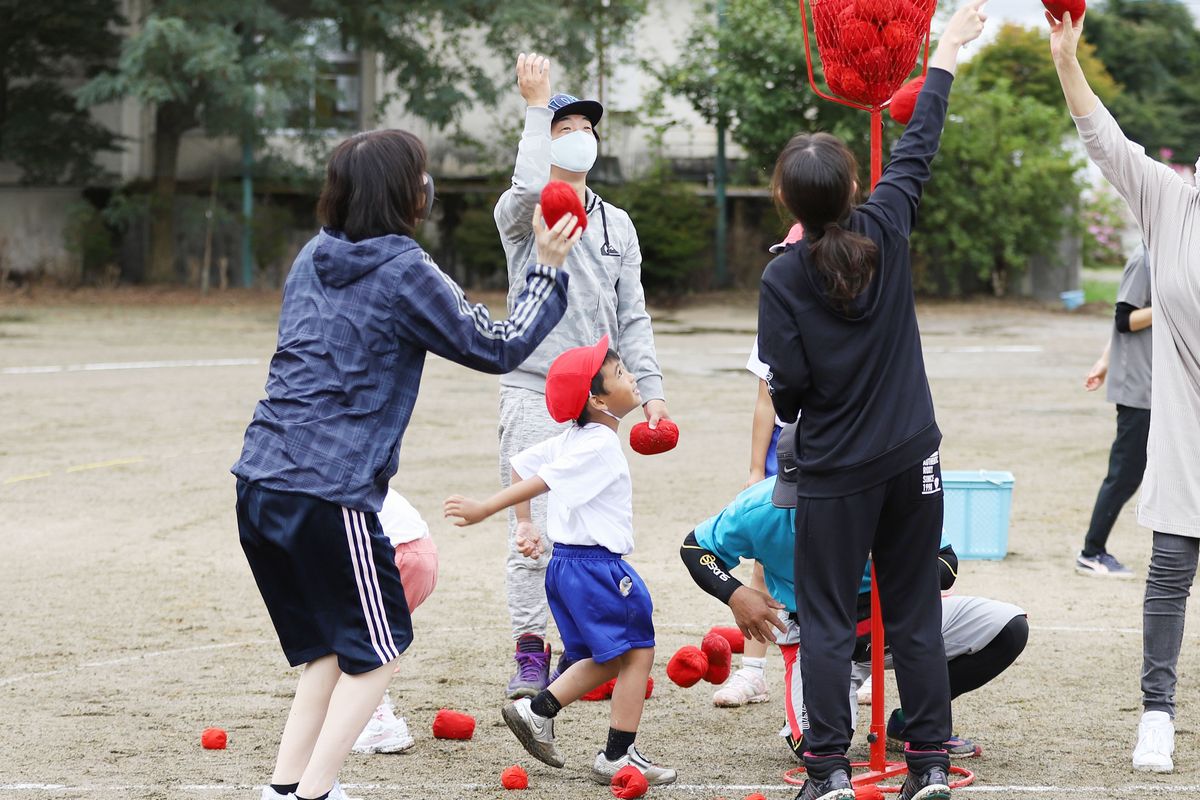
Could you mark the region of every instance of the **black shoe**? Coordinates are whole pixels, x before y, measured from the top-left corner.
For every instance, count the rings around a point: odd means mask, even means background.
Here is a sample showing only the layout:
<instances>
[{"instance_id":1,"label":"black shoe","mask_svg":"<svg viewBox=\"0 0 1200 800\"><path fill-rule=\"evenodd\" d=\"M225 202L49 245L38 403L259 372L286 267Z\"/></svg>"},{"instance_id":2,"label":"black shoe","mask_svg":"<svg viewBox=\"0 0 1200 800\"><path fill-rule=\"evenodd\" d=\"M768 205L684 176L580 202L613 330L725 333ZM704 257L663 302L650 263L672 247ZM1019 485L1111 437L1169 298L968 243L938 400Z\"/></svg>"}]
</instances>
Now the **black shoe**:
<instances>
[{"instance_id":1,"label":"black shoe","mask_svg":"<svg viewBox=\"0 0 1200 800\"><path fill-rule=\"evenodd\" d=\"M947 772L940 766L932 766L920 774L914 774L910 772L898 796L898 800L949 800L951 794Z\"/></svg>"},{"instance_id":2,"label":"black shoe","mask_svg":"<svg viewBox=\"0 0 1200 800\"><path fill-rule=\"evenodd\" d=\"M803 785L795 800L854 800L855 793L847 772L841 769L835 769L827 779L821 780L809 777Z\"/></svg>"}]
</instances>

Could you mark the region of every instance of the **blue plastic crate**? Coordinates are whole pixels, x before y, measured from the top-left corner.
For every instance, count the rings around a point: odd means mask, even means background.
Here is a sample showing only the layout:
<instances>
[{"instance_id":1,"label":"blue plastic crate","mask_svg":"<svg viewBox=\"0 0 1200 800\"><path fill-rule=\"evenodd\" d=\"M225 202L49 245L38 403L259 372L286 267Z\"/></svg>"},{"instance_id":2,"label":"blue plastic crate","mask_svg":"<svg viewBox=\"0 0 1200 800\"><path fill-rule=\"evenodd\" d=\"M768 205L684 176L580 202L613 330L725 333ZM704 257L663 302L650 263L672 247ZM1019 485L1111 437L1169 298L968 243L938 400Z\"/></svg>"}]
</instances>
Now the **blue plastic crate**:
<instances>
[{"instance_id":1,"label":"blue plastic crate","mask_svg":"<svg viewBox=\"0 0 1200 800\"><path fill-rule=\"evenodd\" d=\"M978 470L974 471L943 471L943 480L945 508L944 521L944 534L960 559L1003 559L1007 553L1009 526L1014 477L1010 472Z\"/></svg>"}]
</instances>

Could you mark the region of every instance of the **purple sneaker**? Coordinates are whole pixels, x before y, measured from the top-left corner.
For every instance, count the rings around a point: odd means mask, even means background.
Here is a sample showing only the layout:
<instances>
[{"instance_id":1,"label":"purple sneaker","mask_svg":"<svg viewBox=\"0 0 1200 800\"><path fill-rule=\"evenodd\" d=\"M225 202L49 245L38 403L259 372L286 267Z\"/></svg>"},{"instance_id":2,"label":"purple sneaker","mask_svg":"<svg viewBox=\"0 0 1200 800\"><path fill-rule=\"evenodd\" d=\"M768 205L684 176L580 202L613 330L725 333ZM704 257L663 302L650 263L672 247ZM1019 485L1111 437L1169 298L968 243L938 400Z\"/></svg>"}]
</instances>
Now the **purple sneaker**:
<instances>
[{"instance_id":1,"label":"purple sneaker","mask_svg":"<svg viewBox=\"0 0 1200 800\"><path fill-rule=\"evenodd\" d=\"M547 681L547 687L551 684L564 673L573 665L574 661L567 658L565 654L561 654L554 669L550 674Z\"/></svg>"},{"instance_id":2,"label":"purple sneaker","mask_svg":"<svg viewBox=\"0 0 1200 800\"><path fill-rule=\"evenodd\" d=\"M513 700L524 697L532 698L545 689L549 682L549 671L551 655L549 645L539 636L532 634L524 634L518 637L514 659L517 665L517 671L510 680L507 689L507 697Z\"/></svg>"}]
</instances>

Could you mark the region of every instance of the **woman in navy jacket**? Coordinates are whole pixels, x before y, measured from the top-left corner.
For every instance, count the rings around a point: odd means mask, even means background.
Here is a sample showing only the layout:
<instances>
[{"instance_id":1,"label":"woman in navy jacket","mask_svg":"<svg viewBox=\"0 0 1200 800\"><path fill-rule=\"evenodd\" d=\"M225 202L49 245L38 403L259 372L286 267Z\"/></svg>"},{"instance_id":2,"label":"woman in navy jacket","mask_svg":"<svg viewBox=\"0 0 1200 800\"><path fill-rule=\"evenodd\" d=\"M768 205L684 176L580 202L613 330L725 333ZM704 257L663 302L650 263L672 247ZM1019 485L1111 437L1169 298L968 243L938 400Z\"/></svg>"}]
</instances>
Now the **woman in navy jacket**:
<instances>
[{"instance_id":1,"label":"woman in navy jacket","mask_svg":"<svg viewBox=\"0 0 1200 800\"><path fill-rule=\"evenodd\" d=\"M773 184L776 200L805 227L805 237L769 264L762 278L758 350L770 370L769 387L779 418L795 419L802 408L794 449L797 473L795 568L805 702L809 722L804 758L809 776L797 800L852 800L846 751L850 743L849 664L855 641L856 595L868 554L874 555L884 619L906 717L906 757L910 772L900 800L948 799L948 756L942 744L952 735L947 669L940 631L940 602L936 558L942 527L942 492L938 452L941 436L935 420L915 314L908 239L939 143L959 49L982 32L982 0L976 0L953 15L942 37L911 120L867 203L854 207L858 168L847 146L830 134L798 134L786 146L776 163Z\"/></svg>"}]
</instances>

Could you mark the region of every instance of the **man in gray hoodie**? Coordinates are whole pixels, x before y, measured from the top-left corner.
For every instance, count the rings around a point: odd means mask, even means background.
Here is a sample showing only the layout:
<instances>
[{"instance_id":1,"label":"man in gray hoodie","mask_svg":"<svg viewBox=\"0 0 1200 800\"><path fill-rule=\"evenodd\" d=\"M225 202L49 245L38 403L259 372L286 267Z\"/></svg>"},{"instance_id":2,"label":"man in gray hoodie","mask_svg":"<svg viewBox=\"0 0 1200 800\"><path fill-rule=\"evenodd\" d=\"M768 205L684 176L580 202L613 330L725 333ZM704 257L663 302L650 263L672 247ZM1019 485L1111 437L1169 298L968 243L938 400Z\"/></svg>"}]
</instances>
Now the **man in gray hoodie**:
<instances>
[{"instance_id":1,"label":"man in gray hoodie","mask_svg":"<svg viewBox=\"0 0 1200 800\"><path fill-rule=\"evenodd\" d=\"M511 307L524 289L526 267L535 242L530 220L543 188L551 180L563 180L577 190L587 215L587 229L568 257L567 268L572 277L565 316L533 353L515 370L501 377L499 437L501 485L508 487L511 478L511 456L558 433L563 426L550 420L544 397L545 377L552 359L568 348L590 344L606 334L636 378L650 427L669 417L641 282L641 255L636 231L627 213L604 201L586 186L586 177L596 158L598 135L595 130L604 110L598 102L551 93L549 59L532 53L519 55L516 68L519 88L528 106L511 187L500 198L493 212L507 257L510 287L508 301ZM507 687L508 697L534 696L550 682L550 649L545 639L549 611L545 595L544 576L550 553L532 559L521 555L515 543L532 529L545 530L546 505L543 497L509 511L509 551L506 567L507 596L516 648L516 672Z\"/></svg>"}]
</instances>

